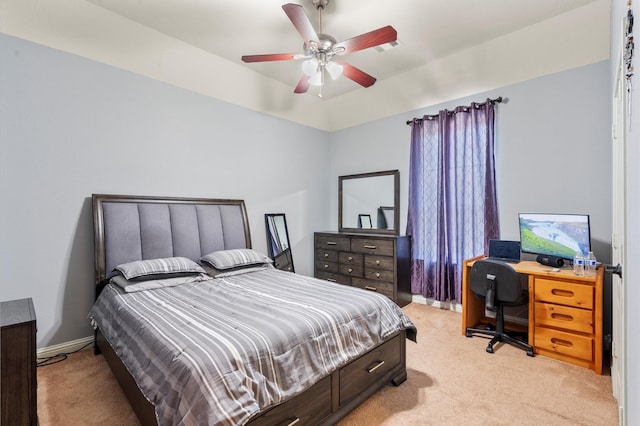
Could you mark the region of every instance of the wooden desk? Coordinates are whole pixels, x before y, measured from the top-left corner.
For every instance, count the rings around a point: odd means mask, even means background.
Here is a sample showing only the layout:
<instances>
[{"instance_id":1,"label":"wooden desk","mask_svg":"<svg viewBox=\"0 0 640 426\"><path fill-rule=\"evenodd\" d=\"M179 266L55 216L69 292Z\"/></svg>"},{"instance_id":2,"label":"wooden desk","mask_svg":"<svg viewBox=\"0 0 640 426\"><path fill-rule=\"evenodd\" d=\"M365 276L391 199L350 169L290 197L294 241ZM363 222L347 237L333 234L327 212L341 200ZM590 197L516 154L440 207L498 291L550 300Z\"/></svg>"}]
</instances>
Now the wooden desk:
<instances>
[{"instance_id":1,"label":"wooden desk","mask_svg":"<svg viewBox=\"0 0 640 426\"><path fill-rule=\"evenodd\" d=\"M528 343L533 346L536 354L543 355L591 369L598 374L602 374L603 314L603 279L604 267L600 266L595 277L581 277L574 275L572 269L564 268L557 272L553 272L551 267L530 261L523 261L512 265L517 272L528 275L529 304L528 309ZM481 256L464 261L462 281L462 335L466 334L466 327L474 327L483 322L494 322L485 316L484 301L473 294L469 286L469 273L474 261L484 257Z\"/></svg>"}]
</instances>

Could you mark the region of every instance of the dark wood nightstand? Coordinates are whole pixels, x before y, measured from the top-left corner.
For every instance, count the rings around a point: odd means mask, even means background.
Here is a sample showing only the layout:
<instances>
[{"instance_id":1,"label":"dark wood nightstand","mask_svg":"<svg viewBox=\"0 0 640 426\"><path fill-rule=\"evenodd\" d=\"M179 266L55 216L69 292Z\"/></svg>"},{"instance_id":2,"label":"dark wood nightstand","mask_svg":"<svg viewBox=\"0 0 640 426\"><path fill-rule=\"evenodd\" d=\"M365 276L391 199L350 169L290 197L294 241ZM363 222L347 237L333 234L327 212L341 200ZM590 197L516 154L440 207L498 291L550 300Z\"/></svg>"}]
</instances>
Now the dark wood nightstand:
<instances>
[{"instance_id":1,"label":"dark wood nightstand","mask_svg":"<svg viewBox=\"0 0 640 426\"><path fill-rule=\"evenodd\" d=\"M32 298L0 302L0 410L1 414L0 423L3 426L37 425L36 360L36 317Z\"/></svg>"}]
</instances>

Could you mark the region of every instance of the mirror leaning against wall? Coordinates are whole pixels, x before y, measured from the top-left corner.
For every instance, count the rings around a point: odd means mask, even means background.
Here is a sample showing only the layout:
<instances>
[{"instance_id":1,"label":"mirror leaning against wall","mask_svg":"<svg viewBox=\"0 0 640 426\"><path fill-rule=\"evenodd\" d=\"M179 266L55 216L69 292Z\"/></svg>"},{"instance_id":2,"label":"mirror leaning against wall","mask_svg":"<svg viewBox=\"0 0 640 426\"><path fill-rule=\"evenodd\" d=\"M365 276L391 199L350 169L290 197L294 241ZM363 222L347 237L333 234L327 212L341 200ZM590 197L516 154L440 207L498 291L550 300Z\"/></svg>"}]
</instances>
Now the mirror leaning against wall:
<instances>
[{"instance_id":1,"label":"mirror leaning against wall","mask_svg":"<svg viewBox=\"0 0 640 426\"><path fill-rule=\"evenodd\" d=\"M278 269L291 272L295 272L287 227L285 213L273 213L271 214L265 214L265 220L267 243L269 257L274 260L274 266Z\"/></svg>"}]
</instances>

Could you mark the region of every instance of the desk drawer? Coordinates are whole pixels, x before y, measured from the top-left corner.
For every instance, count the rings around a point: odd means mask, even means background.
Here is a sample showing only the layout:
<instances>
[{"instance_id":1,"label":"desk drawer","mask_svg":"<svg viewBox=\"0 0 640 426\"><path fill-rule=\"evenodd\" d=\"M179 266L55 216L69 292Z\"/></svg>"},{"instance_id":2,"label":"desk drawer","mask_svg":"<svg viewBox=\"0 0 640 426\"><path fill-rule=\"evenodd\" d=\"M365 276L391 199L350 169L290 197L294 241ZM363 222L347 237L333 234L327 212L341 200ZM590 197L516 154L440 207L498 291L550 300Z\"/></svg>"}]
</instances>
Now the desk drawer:
<instances>
[{"instance_id":1,"label":"desk drawer","mask_svg":"<svg viewBox=\"0 0 640 426\"><path fill-rule=\"evenodd\" d=\"M585 309L593 309L594 290L592 286L588 285L580 284L573 282L568 282L539 278L535 278L535 300L540 301L554 303L568 306L572 306Z\"/></svg>"},{"instance_id":2,"label":"desk drawer","mask_svg":"<svg viewBox=\"0 0 640 426\"><path fill-rule=\"evenodd\" d=\"M593 321L593 311L582 309L538 302L535 305L535 321L536 325L543 325L591 334L594 332Z\"/></svg>"},{"instance_id":3,"label":"desk drawer","mask_svg":"<svg viewBox=\"0 0 640 426\"><path fill-rule=\"evenodd\" d=\"M341 406L345 404L359 393L362 389L366 388L380 379L383 375L399 365L401 362L400 356L401 352L401 341L400 336L397 336L373 350L341 369L339 373L340 389L340 394L339 401Z\"/></svg>"},{"instance_id":4,"label":"desk drawer","mask_svg":"<svg viewBox=\"0 0 640 426\"><path fill-rule=\"evenodd\" d=\"M593 361L593 338L546 328L540 327L535 330L534 346L539 348L588 361Z\"/></svg>"},{"instance_id":5,"label":"desk drawer","mask_svg":"<svg viewBox=\"0 0 640 426\"><path fill-rule=\"evenodd\" d=\"M394 255L394 239L376 239L352 238L351 251L360 253L390 256Z\"/></svg>"}]
</instances>

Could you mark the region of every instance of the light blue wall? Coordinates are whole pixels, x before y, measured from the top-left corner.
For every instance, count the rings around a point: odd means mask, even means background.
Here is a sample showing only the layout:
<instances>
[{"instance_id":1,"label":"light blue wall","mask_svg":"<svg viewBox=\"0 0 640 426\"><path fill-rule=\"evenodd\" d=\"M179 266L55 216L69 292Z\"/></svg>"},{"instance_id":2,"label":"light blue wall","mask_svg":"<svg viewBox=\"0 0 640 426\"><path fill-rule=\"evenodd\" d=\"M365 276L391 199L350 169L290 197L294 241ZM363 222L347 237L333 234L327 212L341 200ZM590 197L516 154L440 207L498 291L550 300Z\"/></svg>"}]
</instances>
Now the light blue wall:
<instances>
[{"instance_id":1,"label":"light blue wall","mask_svg":"<svg viewBox=\"0 0 640 426\"><path fill-rule=\"evenodd\" d=\"M107 193L244 199L248 210L254 249L266 252L264 213L286 213L296 268L302 273L312 276L312 231L327 226L328 173L329 153L327 133L238 107L89 60L0 34L0 300L33 297L38 320L38 347L45 347L92 335L86 316L94 298L92 217L90 198L92 193Z\"/></svg>"},{"instance_id":2,"label":"light blue wall","mask_svg":"<svg viewBox=\"0 0 640 426\"><path fill-rule=\"evenodd\" d=\"M499 206L502 238L519 239L517 216L518 212L574 212L591 214L592 240L597 258L608 263L610 259L611 229L611 153L610 142L611 112L609 82L609 62L605 61L591 65L508 86L488 92L335 132L331 134L331 189L332 211L337 211L337 180L339 175L399 168L401 185L401 234L406 230L410 130L405 121L428 114L435 114L440 110L500 96L509 100L496 106L496 162ZM337 214L331 217L332 230L337 228Z\"/></svg>"},{"instance_id":3,"label":"light blue wall","mask_svg":"<svg viewBox=\"0 0 640 426\"><path fill-rule=\"evenodd\" d=\"M39 322L38 347L45 347L91 335L86 315L93 299L93 250L90 196L94 193L242 198L247 204L254 248L266 251L263 213L286 212L297 271L307 275L313 274L313 231L337 229L337 177L344 174L399 169L401 185L401 230L406 229L406 217L410 129L405 120L488 97L507 96L510 102L498 106L497 149L499 196L504 238L517 238L517 211L582 211L591 214L598 257L607 260L610 235L610 153L608 147L610 108L608 98L608 63L600 63L380 120L330 134L254 112L105 65L0 34L0 201L0 301L33 296ZM576 181L584 188L592 180L593 188L575 197L571 185Z\"/></svg>"}]
</instances>

